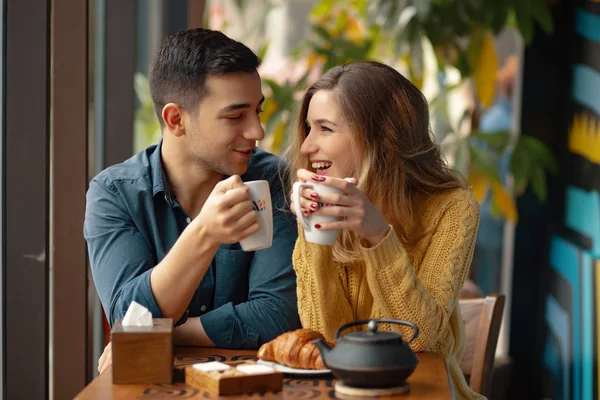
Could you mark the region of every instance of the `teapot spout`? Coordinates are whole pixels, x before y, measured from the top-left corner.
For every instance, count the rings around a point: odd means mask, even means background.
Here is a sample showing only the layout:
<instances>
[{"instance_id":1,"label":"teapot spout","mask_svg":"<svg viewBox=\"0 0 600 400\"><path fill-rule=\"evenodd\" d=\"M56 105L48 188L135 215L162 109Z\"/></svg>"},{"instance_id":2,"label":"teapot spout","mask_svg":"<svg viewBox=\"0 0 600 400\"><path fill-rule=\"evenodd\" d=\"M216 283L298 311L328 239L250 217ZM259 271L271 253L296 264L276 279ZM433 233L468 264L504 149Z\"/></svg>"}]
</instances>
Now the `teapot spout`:
<instances>
[{"instance_id":1,"label":"teapot spout","mask_svg":"<svg viewBox=\"0 0 600 400\"><path fill-rule=\"evenodd\" d=\"M327 356L329 352L330 352L332 348L328 345L326 341L321 338L314 340L311 342L316 345L318 348L321 354L324 363L327 365Z\"/></svg>"}]
</instances>

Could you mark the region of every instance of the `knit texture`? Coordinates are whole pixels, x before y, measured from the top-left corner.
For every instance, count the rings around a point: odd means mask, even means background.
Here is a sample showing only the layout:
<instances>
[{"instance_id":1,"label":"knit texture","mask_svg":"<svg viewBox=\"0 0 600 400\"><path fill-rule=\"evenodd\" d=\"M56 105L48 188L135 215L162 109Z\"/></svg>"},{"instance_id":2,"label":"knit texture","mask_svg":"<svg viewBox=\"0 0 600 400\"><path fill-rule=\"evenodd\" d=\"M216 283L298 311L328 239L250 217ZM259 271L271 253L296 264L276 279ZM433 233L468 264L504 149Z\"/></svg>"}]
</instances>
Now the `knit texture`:
<instances>
[{"instance_id":1,"label":"knit texture","mask_svg":"<svg viewBox=\"0 0 600 400\"><path fill-rule=\"evenodd\" d=\"M360 248L364 259L348 266L334 262L331 247L305 242L303 228L299 227L299 236L293 255L293 263L297 276L298 306L303 327L315 330L323 334L328 341L333 342L336 329L344 324L358 319L389 318L405 320L415 323L420 329L420 335L410 346L415 351L427 351L441 354L447 361L457 399L485 399L469 388L459 366L465 343L464 328L457 301L472 259L479 220L479 205L471 193L463 189L456 189L424 198L417 207L427 234L417 243L411 260L392 228L388 234L379 244L371 248ZM410 328L385 325L381 328L399 330L407 341L413 333Z\"/></svg>"}]
</instances>

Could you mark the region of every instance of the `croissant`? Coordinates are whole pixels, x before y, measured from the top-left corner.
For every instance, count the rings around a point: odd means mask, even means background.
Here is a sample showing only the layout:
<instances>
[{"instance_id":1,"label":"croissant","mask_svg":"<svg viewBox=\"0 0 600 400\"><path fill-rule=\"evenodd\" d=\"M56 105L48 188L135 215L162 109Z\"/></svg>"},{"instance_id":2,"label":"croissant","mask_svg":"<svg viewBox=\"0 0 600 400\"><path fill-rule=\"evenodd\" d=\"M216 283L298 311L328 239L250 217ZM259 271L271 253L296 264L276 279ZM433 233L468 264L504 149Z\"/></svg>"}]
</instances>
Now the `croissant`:
<instances>
[{"instance_id":1,"label":"croissant","mask_svg":"<svg viewBox=\"0 0 600 400\"><path fill-rule=\"evenodd\" d=\"M294 331L284 333L271 341L262 345L257 354L258 358L267 361L273 361L293 368L310 369L325 369L326 367L323 361L319 350L316 345L311 342L319 338L323 339L323 335L310 329L299 329Z\"/></svg>"}]
</instances>

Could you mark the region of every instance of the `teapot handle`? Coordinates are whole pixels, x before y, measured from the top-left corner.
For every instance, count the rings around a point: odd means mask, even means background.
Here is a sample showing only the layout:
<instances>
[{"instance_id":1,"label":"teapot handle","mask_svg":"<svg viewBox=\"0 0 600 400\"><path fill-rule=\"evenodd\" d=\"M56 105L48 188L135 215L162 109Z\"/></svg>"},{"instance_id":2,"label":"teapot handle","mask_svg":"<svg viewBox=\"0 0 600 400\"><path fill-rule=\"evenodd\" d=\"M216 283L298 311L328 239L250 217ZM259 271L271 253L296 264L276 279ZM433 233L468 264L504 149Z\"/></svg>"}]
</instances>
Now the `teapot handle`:
<instances>
[{"instance_id":1,"label":"teapot handle","mask_svg":"<svg viewBox=\"0 0 600 400\"><path fill-rule=\"evenodd\" d=\"M391 319L374 319L372 320L361 320L355 321L348 323L337 329L335 336L335 340L337 341L343 331L353 326L375 323L374 331L377 331L377 323L390 323L407 326L413 329L414 333L412 337L408 342L409 344L413 342L419 335L420 331L417 325L411 322L407 321ZM369 326L370 330L373 327Z\"/></svg>"}]
</instances>

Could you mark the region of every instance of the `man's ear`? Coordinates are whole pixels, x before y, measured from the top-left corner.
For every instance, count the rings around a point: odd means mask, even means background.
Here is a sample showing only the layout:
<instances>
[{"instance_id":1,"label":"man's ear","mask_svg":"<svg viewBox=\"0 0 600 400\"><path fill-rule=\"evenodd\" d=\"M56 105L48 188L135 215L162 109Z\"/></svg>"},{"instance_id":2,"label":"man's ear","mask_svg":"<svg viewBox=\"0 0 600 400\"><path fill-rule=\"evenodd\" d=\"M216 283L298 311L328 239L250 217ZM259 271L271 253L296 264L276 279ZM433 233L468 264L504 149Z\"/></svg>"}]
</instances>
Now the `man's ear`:
<instances>
[{"instance_id":1,"label":"man's ear","mask_svg":"<svg viewBox=\"0 0 600 400\"><path fill-rule=\"evenodd\" d=\"M174 103L168 103L163 107L162 112L162 118L165 124L165 131L170 133L177 137L182 136L185 132L183 120L183 115L184 111L181 106Z\"/></svg>"}]
</instances>

